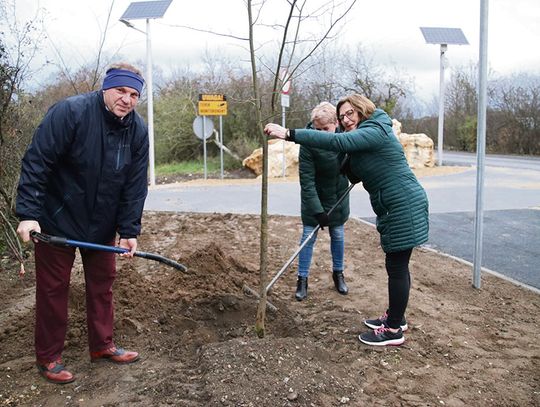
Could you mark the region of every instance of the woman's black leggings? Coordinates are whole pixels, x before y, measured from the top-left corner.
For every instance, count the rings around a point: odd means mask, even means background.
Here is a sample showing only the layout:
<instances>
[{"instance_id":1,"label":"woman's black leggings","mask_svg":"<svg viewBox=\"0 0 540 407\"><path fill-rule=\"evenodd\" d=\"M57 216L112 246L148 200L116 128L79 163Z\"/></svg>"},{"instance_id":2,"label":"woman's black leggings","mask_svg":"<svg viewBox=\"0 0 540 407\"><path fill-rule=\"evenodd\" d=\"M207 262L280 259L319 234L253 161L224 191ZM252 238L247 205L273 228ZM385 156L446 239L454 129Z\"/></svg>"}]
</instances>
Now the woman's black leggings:
<instances>
[{"instance_id":1,"label":"woman's black leggings","mask_svg":"<svg viewBox=\"0 0 540 407\"><path fill-rule=\"evenodd\" d=\"M385 263L388 276L388 283L389 303L387 323L390 328L399 328L402 323L409 299L410 283L409 262L412 252L412 248L403 251L391 253L386 253Z\"/></svg>"}]
</instances>

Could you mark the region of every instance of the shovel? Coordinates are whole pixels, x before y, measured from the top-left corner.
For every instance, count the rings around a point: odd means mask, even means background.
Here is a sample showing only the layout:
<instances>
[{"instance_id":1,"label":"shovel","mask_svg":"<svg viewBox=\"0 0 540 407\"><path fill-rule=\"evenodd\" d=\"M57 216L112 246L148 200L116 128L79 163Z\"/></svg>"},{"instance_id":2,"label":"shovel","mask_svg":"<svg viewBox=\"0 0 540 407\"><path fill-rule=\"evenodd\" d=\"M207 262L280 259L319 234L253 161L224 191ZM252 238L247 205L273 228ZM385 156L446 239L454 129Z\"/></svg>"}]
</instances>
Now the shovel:
<instances>
[{"instance_id":1,"label":"shovel","mask_svg":"<svg viewBox=\"0 0 540 407\"><path fill-rule=\"evenodd\" d=\"M296 258L302 250L318 231L320 229L320 225L317 225L314 229L306 238L290 258L268 284L265 289L267 294L271 288L283 274ZM329 215L335 210L348 195L349 193L356 184L357 183L351 183L348 187L344 193L338 200L330 209L327 213ZM244 291L260 299L260 295L254 290L246 285L243 286ZM276 307L270 304L269 308L271 309Z\"/></svg>"},{"instance_id":2,"label":"shovel","mask_svg":"<svg viewBox=\"0 0 540 407\"><path fill-rule=\"evenodd\" d=\"M30 231L30 236L42 242L53 245L74 247L110 252L121 254L129 252L129 249L114 246L110 246L72 240L62 237L52 236L34 231ZM187 269L186 266L157 254L137 251L133 254L135 256L157 261L165 264L186 273Z\"/></svg>"}]
</instances>

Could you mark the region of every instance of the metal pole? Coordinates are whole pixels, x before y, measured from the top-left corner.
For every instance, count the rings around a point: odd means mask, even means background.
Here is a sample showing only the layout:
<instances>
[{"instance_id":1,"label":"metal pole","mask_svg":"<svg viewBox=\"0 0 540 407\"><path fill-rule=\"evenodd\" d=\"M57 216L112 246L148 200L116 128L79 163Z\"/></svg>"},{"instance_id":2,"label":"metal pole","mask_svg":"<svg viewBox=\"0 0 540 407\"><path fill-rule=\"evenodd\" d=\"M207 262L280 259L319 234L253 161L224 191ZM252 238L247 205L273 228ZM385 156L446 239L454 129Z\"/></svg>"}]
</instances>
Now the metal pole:
<instances>
[{"instance_id":1,"label":"metal pole","mask_svg":"<svg viewBox=\"0 0 540 407\"><path fill-rule=\"evenodd\" d=\"M223 140L222 121L222 116L219 116L219 120L220 130L219 134L220 148L220 153L221 173L221 179L225 178L224 177L224 170L223 151Z\"/></svg>"},{"instance_id":2,"label":"metal pole","mask_svg":"<svg viewBox=\"0 0 540 407\"><path fill-rule=\"evenodd\" d=\"M439 106L438 129L438 165L442 167L443 157L443 137L444 119L445 89L444 79L445 63L445 53L447 49L447 44L440 44L440 87Z\"/></svg>"},{"instance_id":3,"label":"metal pole","mask_svg":"<svg viewBox=\"0 0 540 407\"><path fill-rule=\"evenodd\" d=\"M207 177L207 173L206 146L206 131L205 126L206 120L206 116L202 116L202 120L203 146L203 154L204 174L204 178L206 181Z\"/></svg>"},{"instance_id":4,"label":"metal pole","mask_svg":"<svg viewBox=\"0 0 540 407\"><path fill-rule=\"evenodd\" d=\"M488 12L489 0L481 0L480 5L480 36L479 59L478 113L477 134L477 171L476 194L475 235L475 248L473 260L474 269L473 274L473 286L480 289L481 283L481 275L483 232L483 201L484 169L486 129L487 89L487 67L488 63L487 59L488 39Z\"/></svg>"},{"instance_id":5,"label":"metal pole","mask_svg":"<svg viewBox=\"0 0 540 407\"><path fill-rule=\"evenodd\" d=\"M285 146L286 142L284 139L282 142L282 177L285 177L286 175L286 167ZM285 120L286 110L285 106L282 106L282 127L285 127Z\"/></svg>"},{"instance_id":6,"label":"metal pole","mask_svg":"<svg viewBox=\"0 0 540 407\"><path fill-rule=\"evenodd\" d=\"M149 171L150 185L155 186L155 164L154 141L154 132L153 109L153 94L152 71L152 61L150 19L146 19L147 54L147 110L148 126L149 148Z\"/></svg>"}]
</instances>

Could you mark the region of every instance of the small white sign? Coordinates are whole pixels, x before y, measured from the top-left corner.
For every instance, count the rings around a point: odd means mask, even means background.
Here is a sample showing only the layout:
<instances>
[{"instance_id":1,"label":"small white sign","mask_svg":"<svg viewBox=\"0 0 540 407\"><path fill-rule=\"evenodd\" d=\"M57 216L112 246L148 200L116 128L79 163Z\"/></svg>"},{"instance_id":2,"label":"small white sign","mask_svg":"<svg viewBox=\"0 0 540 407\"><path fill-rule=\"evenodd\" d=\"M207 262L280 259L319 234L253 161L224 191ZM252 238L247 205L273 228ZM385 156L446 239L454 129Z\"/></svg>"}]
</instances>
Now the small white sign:
<instances>
[{"instance_id":1,"label":"small white sign","mask_svg":"<svg viewBox=\"0 0 540 407\"><path fill-rule=\"evenodd\" d=\"M290 96L287 94L282 94L281 97L281 103L282 107L290 107Z\"/></svg>"}]
</instances>

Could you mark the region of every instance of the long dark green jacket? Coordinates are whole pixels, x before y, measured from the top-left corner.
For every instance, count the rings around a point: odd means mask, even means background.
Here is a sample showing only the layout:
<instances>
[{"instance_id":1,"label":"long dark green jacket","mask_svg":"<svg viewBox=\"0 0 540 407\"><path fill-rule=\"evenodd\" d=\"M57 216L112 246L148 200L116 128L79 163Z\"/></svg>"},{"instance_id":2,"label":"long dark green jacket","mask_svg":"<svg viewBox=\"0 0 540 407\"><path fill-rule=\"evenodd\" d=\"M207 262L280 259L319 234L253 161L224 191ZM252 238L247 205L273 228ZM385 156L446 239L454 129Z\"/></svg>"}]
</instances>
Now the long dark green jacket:
<instances>
[{"instance_id":1,"label":"long dark green jacket","mask_svg":"<svg viewBox=\"0 0 540 407\"><path fill-rule=\"evenodd\" d=\"M347 178L339 173L340 164L344 154L307 146L301 146L299 154L299 173L301 189L301 215L303 224L315 227L318 223L314 215L323 212L327 212L338 200L343 195L349 184ZM347 196L340 204L337 208L333 210L329 217L329 226L338 226L343 224L348 220L349 214L349 197Z\"/></svg>"},{"instance_id":2,"label":"long dark green jacket","mask_svg":"<svg viewBox=\"0 0 540 407\"><path fill-rule=\"evenodd\" d=\"M371 205L377 217L377 229L381 236L381 246L386 253L405 250L425 243L428 239L429 224L428 213L428 200L424 190L409 167L401 145L393 133L391 119L384 111L377 109L370 118L362 122L356 130L339 134L303 129L295 129L294 141L304 146L320 148L332 151L351 153L351 172L361 180L370 197Z\"/></svg>"}]
</instances>

